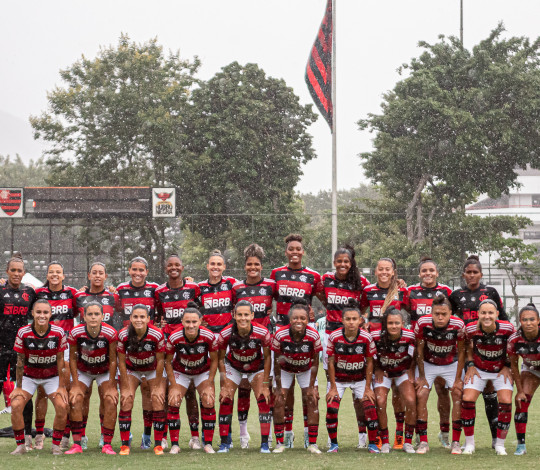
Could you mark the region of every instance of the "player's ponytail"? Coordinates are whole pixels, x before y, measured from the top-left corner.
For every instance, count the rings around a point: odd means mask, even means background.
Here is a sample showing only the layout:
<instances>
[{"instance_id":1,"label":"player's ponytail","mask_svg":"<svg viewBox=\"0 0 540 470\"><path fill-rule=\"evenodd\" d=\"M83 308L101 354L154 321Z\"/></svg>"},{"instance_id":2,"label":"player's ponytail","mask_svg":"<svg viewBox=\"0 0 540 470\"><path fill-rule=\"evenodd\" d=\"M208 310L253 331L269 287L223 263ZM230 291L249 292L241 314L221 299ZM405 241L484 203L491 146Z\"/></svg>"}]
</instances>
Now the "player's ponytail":
<instances>
[{"instance_id":1,"label":"player's ponytail","mask_svg":"<svg viewBox=\"0 0 540 470\"><path fill-rule=\"evenodd\" d=\"M397 266L395 260L391 258L382 258L378 261L386 261L391 262L393 268L393 272L388 289L385 300L381 308L381 312L384 314L388 308L394 300L399 291L398 283L398 279Z\"/></svg>"},{"instance_id":2,"label":"player's ponytail","mask_svg":"<svg viewBox=\"0 0 540 470\"><path fill-rule=\"evenodd\" d=\"M15 252L14 252L11 258L7 261L7 265L6 270L8 270L12 262L16 262L23 263L23 271L24 269L24 261L21 253L17 251Z\"/></svg>"}]
</instances>

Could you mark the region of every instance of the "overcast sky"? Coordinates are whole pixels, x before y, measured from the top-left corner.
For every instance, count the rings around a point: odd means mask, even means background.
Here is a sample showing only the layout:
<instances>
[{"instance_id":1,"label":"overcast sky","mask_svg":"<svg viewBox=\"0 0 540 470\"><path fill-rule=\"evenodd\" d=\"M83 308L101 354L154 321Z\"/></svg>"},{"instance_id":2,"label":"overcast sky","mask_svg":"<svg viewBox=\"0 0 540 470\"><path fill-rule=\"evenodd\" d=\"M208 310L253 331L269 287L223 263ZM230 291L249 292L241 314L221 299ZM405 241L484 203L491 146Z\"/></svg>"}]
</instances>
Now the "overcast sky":
<instances>
[{"instance_id":1,"label":"overcast sky","mask_svg":"<svg viewBox=\"0 0 540 470\"><path fill-rule=\"evenodd\" d=\"M116 45L120 33L127 33L133 41L143 42L156 36L166 49L180 50L183 57L199 56L203 62L199 77L207 79L232 61L258 63L269 75L284 79L305 104L312 102L304 81L304 71L309 52L324 12L326 0L125 0L36 0L3 1L0 20L0 155L19 153L26 159L37 157L43 145L33 142L28 116L46 109L46 92L61 84L58 72L82 56L95 57L100 45ZM379 112L382 94L393 87L398 78L397 67L420 53L417 44L420 39L435 43L439 34L459 36L459 0L337 0L337 85L338 187L344 190L364 182L358 154L371 148L371 134L358 131L356 122L370 112ZM487 36L499 21L504 21L508 35L536 37L540 34L540 0L464 0L464 43L469 48ZM317 192L331 187L331 136L326 122L321 118L310 128L318 158L304 167L304 175L297 188L301 192Z\"/></svg>"}]
</instances>

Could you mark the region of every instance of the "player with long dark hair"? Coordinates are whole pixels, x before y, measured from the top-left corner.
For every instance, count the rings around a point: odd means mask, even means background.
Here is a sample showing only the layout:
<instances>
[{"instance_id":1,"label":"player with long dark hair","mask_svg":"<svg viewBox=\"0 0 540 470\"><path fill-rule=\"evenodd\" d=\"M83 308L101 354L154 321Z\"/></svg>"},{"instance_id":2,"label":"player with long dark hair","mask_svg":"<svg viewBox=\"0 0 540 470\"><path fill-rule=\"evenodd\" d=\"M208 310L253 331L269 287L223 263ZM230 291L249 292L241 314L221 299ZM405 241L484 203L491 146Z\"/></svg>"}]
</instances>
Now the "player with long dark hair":
<instances>
[{"instance_id":1,"label":"player with long dark hair","mask_svg":"<svg viewBox=\"0 0 540 470\"><path fill-rule=\"evenodd\" d=\"M136 390L145 378L151 395L152 415L155 443L154 452L157 456L163 454L162 443L166 417L164 409L165 393L165 384L163 379L165 343L163 333L150 323L150 317L147 306L143 304L137 304L131 308L130 325L123 328L118 335L118 365L120 376L121 407L118 419L122 444L119 455L129 455L130 449L131 414Z\"/></svg>"},{"instance_id":2,"label":"player with long dark hair","mask_svg":"<svg viewBox=\"0 0 540 470\"><path fill-rule=\"evenodd\" d=\"M276 283L277 290L276 307L276 326L280 327L289 324L289 313L292 303L299 298L303 299L307 302L309 309L309 322L313 324L315 320L311 303L314 296L324 300L323 288L320 274L310 268L303 266L302 261L304 254L303 237L299 234L289 234L285 239L285 254L288 261L286 265L273 269L270 276ZM294 414L294 387L290 387L285 410L285 447L293 447L294 435L292 429ZM308 446L307 408L304 400L303 404L304 418L304 447Z\"/></svg>"},{"instance_id":3,"label":"player with long dark hair","mask_svg":"<svg viewBox=\"0 0 540 470\"><path fill-rule=\"evenodd\" d=\"M360 273L356 263L354 247L347 244L335 251L333 261L335 271L325 273L322 278L324 296L323 303L326 309L325 334L321 336L323 351L322 360L324 369L327 370L328 359L326 351L327 337L334 331L343 327L342 316L344 309L348 308L350 299L359 303L363 288L371 283ZM366 447L367 441L366 424L362 402L362 397L356 398L357 394L353 394L353 399L359 431L359 448ZM362 327L364 322L362 317Z\"/></svg>"},{"instance_id":4,"label":"player with long dark hair","mask_svg":"<svg viewBox=\"0 0 540 470\"><path fill-rule=\"evenodd\" d=\"M535 304L529 303L518 312L519 329L508 339L508 353L511 363L512 374L517 390L515 401L516 408L514 418L516 432L518 443L514 455L522 455L526 453L525 437L528 418L528 411L532 398L540 383L540 316ZM519 362L520 356L523 361L520 371Z\"/></svg>"},{"instance_id":5,"label":"player with long dark hair","mask_svg":"<svg viewBox=\"0 0 540 470\"><path fill-rule=\"evenodd\" d=\"M499 314L498 319L504 321L508 321L509 319L505 311L501 297L495 288L486 285L481 282L483 277L482 266L477 255L470 255L465 262L462 271L463 286L453 291L449 298L452 305L453 314L463 320L466 325L477 320L479 307L480 303L486 299L490 299L496 303ZM494 449L497 436L498 402L497 393L490 382L483 391L483 396L486 416L489 424L492 437L492 446Z\"/></svg>"},{"instance_id":6,"label":"player with long dark hair","mask_svg":"<svg viewBox=\"0 0 540 470\"><path fill-rule=\"evenodd\" d=\"M64 368L68 365L64 364L64 351L67 346L65 334L62 328L50 324L50 319L52 315L51 307L46 299L39 299L34 303L32 311L33 323L19 329L13 349L17 354L16 379L16 387L10 395L12 410L11 418L13 431L17 446L11 455L20 455L26 452L24 429L23 409L30 400L39 386L43 387L46 395L51 399L55 409L55 417L53 425L52 450L53 455L61 455L60 443L66 422L68 410L68 398L66 389Z\"/></svg>"},{"instance_id":7,"label":"player with long dark hair","mask_svg":"<svg viewBox=\"0 0 540 470\"><path fill-rule=\"evenodd\" d=\"M263 248L257 244L253 243L244 249L244 269L246 274L246 278L234 284L233 289L233 304L245 299L253 305L254 314L253 323L259 325L263 326L272 332L271 316L273 300L276 294L276 285L275 281L262 277L263 261L265 254ZM241 382L238 388L238 416L240 431L240 440L241 448L248 448L250 437L247 428L247 422L250 405L251 386L245 377ZM271 396L270 405L272 409L273 406L273 396ZM272 380L272 370L270 380Z\"/></svg>"},{"instance_id":8,"label":"player with long dark hair","mask_svg":"<svg viewBox=\"0 0 540 470\"><path fill-rule=\"evenodd\" d=\"M497 303L490 299L486 299L481 302L477 310L478 320L467 324L466 330L467 340L467 363L468 367L465 376L465 383L462 402L462 417L464 433L466 438L463 454L471 454L475 452L474 426L476 413L475 408L475 403L490 381L495 391L498 399L498 415L496 437L494 447L497 455L507 455L504 446L507 433L510 426L513 383L511 369L506 365L507 359L507 342L514 332L514 326L506 321L498 320L499 312Z\"/></svg>"},{"instance_id":9,"label":"player with long dark hair","mask_svg":"<svg viewBox=\"0 0 540 470\"><path fill-rule=\"evenodd\" d=\"M282 327L276 332L273 338L271 347L274 352L274 391L275 395L274 418L274 424L276 439L276 446L274 453L284 452L285 404L290 388L294 386L294 378L297 381L302 391L302 397L307 406L308 442L308 451L317 454L321 453L317 446L317 442L319 423L317 374L319 362L319 353L322 349L319 335L316 329L309 326L310 308L306 301L302 299L291 305L289 316L290 323Z\"/></svg>"},{"instance_id":10,"label":"player with long dark hair","mask_svg":"<svg viewBox=\"0 0 540 470\"><path fill-rule=\"evenodd\" d=\"M386 454L390 452L387 412L386 414L388 393L393 383L398 389L405 406L405 426L403 450L408 453L415 453L412 443L412 439L416 424L416 395L414 385L414 371L415 337L413 331L403 328L403 318L401 312L391 305L385 312L381 319L381 328L373 330L371 334L377 350L377 359L375 363L375 376L373 385L376 398L380 432L382 443L381 452Z\"/></svg>"}]
</instances>

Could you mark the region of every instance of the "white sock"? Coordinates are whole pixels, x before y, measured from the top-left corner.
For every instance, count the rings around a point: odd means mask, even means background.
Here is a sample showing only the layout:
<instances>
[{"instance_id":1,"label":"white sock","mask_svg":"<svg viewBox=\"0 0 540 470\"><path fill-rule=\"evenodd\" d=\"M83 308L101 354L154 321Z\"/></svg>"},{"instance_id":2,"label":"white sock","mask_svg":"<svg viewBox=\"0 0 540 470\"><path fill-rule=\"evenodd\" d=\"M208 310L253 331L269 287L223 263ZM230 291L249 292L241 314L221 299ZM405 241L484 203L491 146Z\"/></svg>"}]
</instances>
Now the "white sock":
<instances>
[{"instance_id":1,"label":"white sock","mask_svg":"<svg viewBox=\"0 0 540 470\"><path fill-rule=\"evenodd\" d=\"M504 447L505 445L505 439L496 438L495 445L496 446Z\"/></svg>"},{"instance_id":2,"label":"white sock","mask_svg":"<svg viewBox=\"0 0 540 470\"><path fill-rule=\"evenodd\" d=\"M307 434L308 432L308 427L304 427L304 433Z\"/></svg>"},{"instance_id":3,"label":"white sock","mask_svg":"<svg viewBox=\"0 0 540 470\"><path fill-rule=\"evenodd\" d=\"M465 444L466 446L470 446L474 447L475 445L474 435L472 436L465 436Z\"/></svg>"},{"instance_id":4,"label":"white sock","mask_svg":"<svg viewBox=\"0 0 540 470\"><path fill-rule=\"evenodd\" d=\"M247 425L247 420L245 421L239 421L240 436L245 436L248 434Z\"/></svg>"}]
</instances>

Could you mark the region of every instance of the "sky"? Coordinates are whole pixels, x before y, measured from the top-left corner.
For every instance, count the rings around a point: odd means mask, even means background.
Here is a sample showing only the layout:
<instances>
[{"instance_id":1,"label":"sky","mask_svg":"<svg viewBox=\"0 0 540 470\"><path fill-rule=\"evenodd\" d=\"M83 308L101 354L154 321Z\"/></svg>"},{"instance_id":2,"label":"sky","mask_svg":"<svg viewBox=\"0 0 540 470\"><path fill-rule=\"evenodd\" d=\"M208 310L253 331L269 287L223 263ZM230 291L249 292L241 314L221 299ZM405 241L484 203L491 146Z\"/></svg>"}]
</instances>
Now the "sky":
<instances>
[{"instance_id":1,"label":"sky","mask_svg":"<svg viewBox=\"0 0 540 470\"><path fill-rule=\"evenodd\" d=\"M184 59L198 55L202 62L199 78L209 79L224 66L234 61L259 64L268 75L284 79L305 105L312 102L304 80L306 62L325 9L326 0L61 0L35 1L22 0L3 3L0 26L0 155L20 153L24 160L39 157L46 143L34 142L28 116L41 114L47 107L47 92L62 84L59 72L83 56L94 58L102 46L116 45L121 32L128 34L132 40L142 43L155 36L166 50L179 50ZM439 34L459 36L459 0L337 0L337 51L337 127L338 189L349 189L367 182L362 172L359 154L371 150L373 134L358 130L357 121L370 113L379 113L383 94L392 88L399 79L397 68L419 54L418 41L436 42ZM504 22L508 36L539 37L540 0L464 0L464 45L470 48L486 37L500 21ZM310 127L317 158L303 167L304 174L296 189L302 193L331 189L331 134L323 117Z\"/></svg>"}]
</instances>

